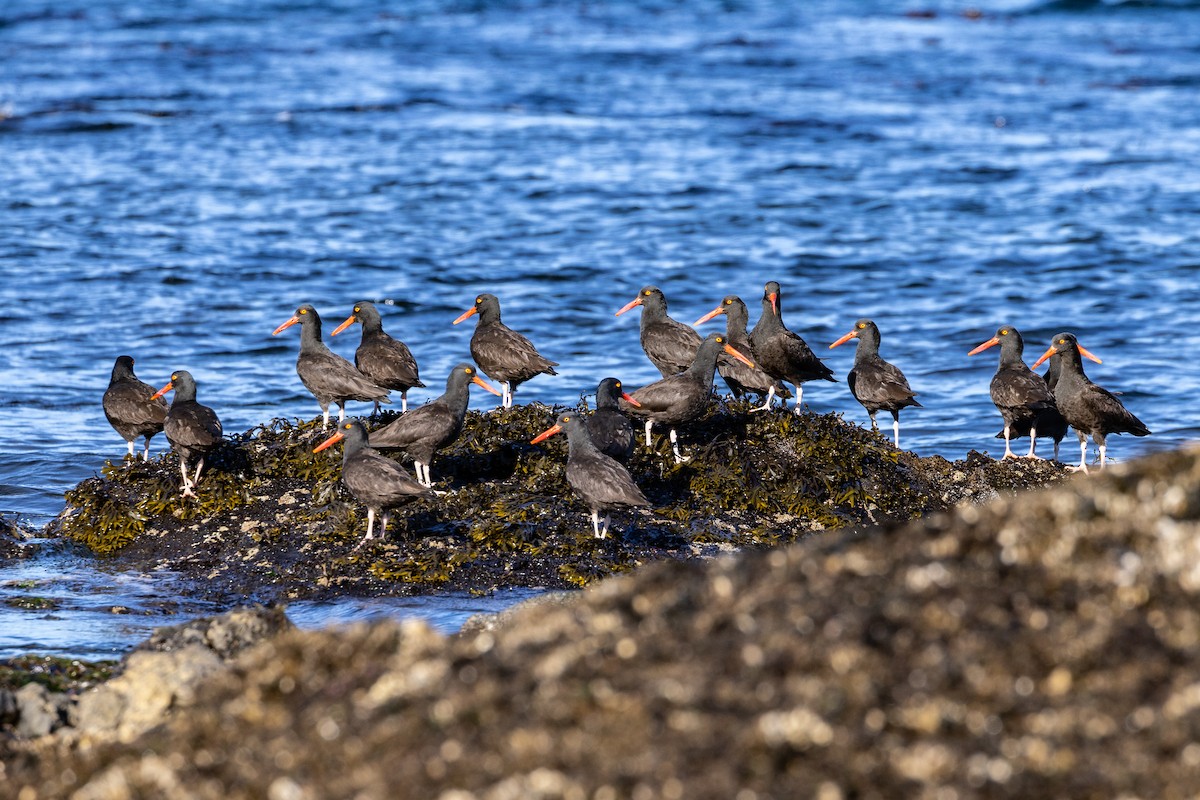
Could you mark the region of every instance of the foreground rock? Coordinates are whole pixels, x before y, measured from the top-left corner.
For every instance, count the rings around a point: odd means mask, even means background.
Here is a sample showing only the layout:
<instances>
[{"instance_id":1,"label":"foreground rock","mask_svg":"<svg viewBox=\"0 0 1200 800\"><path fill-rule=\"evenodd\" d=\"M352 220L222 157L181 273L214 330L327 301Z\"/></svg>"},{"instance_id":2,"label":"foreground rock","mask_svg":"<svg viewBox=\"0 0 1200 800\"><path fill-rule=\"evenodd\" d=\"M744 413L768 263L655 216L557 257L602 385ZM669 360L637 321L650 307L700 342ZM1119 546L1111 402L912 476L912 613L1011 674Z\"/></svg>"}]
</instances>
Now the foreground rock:
<instances>
[{"instance_id":1,"label":"foreground rock","mask_svg":"<svg viewBox=\"0 0 1200 800\"><path fill-rule=\"evenodd\" d=\"M621 797L873 798L882 797L1192 797L1200 792L1200 460L1193 451L1165 454L1105 473L889 529L813 539L789 547L703 562L657 564L586 590L575 602L534 604L500 623L446 639L420 624L380 624L338 632L288 632L248 651L228 670L199 686L191 709L128 744L11 752L5 765L8 793L33 790L29 797L124 798L179 795L201 798L320 797L564 798Z\"/></svg>"},{"instance_id":2,"label":"foreground rock","mask_svg":"<svg viewBox=\"0 0 1200 800\"><path fill-rule=\"evenodd\" d=\"M552 409L534 405L483 414L470 412L461 439L435 460L441 495L398 509L386 540L354 550L365 531L365 510L340 486L340 451L311 453L326 434L317 421L296 425L279 420L237 437L212 458L197 500L180 498L175 457L113 465L67 494L68 507L49 530L119 560L124 567L146 570L167 569L193 577L194 592L222 602L269 601L341 595L404 594L526 586L570 588L659 559L680 560L795 541L814 532L910 519L960 502L1063 479L1062 465L1026 460L999 462L978 454L956 463L895 450L886 439L832 415L750 414L746 403L723 403L682 437L693 460L677 466L664 436L655 452L640 446L629 468L654 508L614 514L614 535L600 542L592 537L587 511L564 480L565 442L556 439L536 447L527 443L556 416Z\"/></svg>"}]
</instances>

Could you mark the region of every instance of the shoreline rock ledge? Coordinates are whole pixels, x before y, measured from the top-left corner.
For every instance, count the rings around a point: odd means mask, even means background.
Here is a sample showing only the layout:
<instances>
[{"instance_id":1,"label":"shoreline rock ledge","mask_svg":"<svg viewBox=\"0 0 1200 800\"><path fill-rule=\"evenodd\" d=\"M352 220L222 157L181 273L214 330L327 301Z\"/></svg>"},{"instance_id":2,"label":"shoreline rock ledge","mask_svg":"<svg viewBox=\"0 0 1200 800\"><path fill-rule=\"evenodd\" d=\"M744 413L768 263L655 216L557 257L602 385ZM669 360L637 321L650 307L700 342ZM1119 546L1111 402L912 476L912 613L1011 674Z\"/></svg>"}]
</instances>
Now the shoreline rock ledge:
<instances>
[{"instance_id":1,"label":"shoreline rock ledge","mask_svg":"<svg viewBox=\"0 0 1200 800\"><path fill-rule=\"evenodd\" d=\"M865 533L829 534L780 548L703 561L662 562L596 584L571 600L530 605L499 621L444 638L421 623L386 622L318 632L286 630L249 648L195 687L192 704L130 741L96 741L86 747L57 737L5 747L0 795L27 798L325 798L699 798L1193 797L1200 787L1200 450L1188 449L1145 458L1095 475Z\"/></svg>"}]
</instances>

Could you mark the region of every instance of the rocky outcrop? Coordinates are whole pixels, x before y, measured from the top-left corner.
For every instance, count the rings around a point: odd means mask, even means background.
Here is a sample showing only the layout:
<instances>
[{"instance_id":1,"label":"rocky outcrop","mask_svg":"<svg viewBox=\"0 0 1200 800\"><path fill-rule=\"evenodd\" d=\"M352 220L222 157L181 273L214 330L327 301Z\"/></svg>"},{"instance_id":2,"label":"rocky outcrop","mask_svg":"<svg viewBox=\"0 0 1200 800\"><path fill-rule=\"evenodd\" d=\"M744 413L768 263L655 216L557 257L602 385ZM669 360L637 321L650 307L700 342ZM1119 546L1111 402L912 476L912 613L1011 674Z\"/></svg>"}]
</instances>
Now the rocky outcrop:
<instances>
[{"instance_id":1,"label":"rocky outcrop","mask_svg":"<svg viewBox=\"0 0 1200 800\"><path fill-rule=\"evenodd\" d=\"M418 623L381 623L338 631L284 633L244 652L232 667L197 687L191 708L131 742L10 756L3 789L37 788L37 797L119 798L169 795L180 787L197 798L318 797L566 798L581 797L933 798L938 797L1191 797L1200 791L1200 457L1190 451L1161 455L1092 476L905 524L701 562L663 562L596 585L571 602L531 604L500 623L447 638Z\"/></svg>"},{"instance_id":2,"label":"rocky outcrop","mask_svg":"<svg viewBox=\"0 0 1200 800\"><path fill-rule=\"evenodd\" d=\"M838 415L750 414L748 403L724 402L681 434L692 460L676 465L665 436L654 451L639 445L629 469L653 507L614 514L614 534L601 542L593 538L586 508L565 481L566 446L559 436L537 447L528 443L555 419L556 410L536 405L468 415L462 437L436 459L439 495L410 503L395 512L388 537L355 549L365 532L365 510L340 484L340 452L311 452L326 435L318 419L297 425L280 420L238 436L210 459L196 499L180 497L175 456L111 465L67 494L67 507L48 532L81 542L130 569L171 571L188 577L185 590L225 604L238 597L263 602L348 595L414 594L448 590L477 591L503 587L575 588L659 559L690 560L735 550L785 544L819 532L903 521L947 507L1064 479L1062 465L1021 459L998 462L977 452L957 463L896 450L884 437L846 422Z\"/></svg>"}]
</instances>

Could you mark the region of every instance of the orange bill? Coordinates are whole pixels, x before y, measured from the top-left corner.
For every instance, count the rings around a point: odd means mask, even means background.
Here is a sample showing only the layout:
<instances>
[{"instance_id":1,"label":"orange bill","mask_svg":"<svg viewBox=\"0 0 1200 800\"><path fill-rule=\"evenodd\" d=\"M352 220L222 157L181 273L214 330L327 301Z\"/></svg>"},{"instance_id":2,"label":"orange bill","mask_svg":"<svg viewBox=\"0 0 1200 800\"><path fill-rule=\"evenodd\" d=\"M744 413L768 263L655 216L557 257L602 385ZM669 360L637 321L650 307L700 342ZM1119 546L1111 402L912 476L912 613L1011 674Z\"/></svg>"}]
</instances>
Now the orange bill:
<instances>
[{"instance_id":1,"label":"orange bill","mask_svg":"<svg viewBox=\"0 0 1200 800\"><path fill-rule=\"evenodd\" d=\"M535 438L531 440L530 444L535 444L540 443L545 440L562 431L562 427L559 423L555 425L539 434Z\"/></svg>"},{"instance_id":2,"label":"orange bill","mask_svg":"<svg viewBox=\"0 0 1200 800\"><path fill-rule=\"evenodd\" d=\"M457 318L453 322L453 324L457 324L469 318L478 312L475 306L473 306Z\"/></svg>"},{"instance_id":3,"label":"orange bill","mask_svg":"<svg viewBox=\"0 0 1200 800\"><path fill-rule=\"evenodd\" d=\"M725 309L724 304L705 314L692 325L697 326L712 319L720 314L725 313Z\"/></svg>"},{"instance_id":4,"label":"orange bill","mask_svg":"<svg viewBox=\"0 0 1200 800\"><path fill-rule=\"evenodd\" d=\"M623 399L631 405L640 408L641 404L628 393L622 392L621 397Z\"/></svg>"},{"instance_id":5,"label":"orange bill","mask_svg":"<svg viewBox=\"0 0 1200 800\"><path fill-rule=\"evenodd\" d=\"M770 300L773 312L777 314L779 313L778 302L778 294L773 292L768 294L768 299Z\"/></svg>"},{"instance_id":6,"label":"orange bill","mask_svg":"<svg viewBox=\"0 0 1200 800\"><path fill-rule=\"evenodd\" d=\"M835 348L849 341L849 340L858 336L859 331L855 329L846 334L830 345L829 344L829 349Z\"/></svg>"},{"instance_id":7,"label":"orange bill","mask_svg":"<svg viewBox=\"0 0 1200 800\"><path fill-rule=\"evenodd\" d=\"M642 305L642 298L639 293L639 296L632 301L631 301L615 313L615 316L619 316L637 306Z\"/></svg>"},{"instance_id":8,"label":"orange bill","mask_svg":"<svg viewBox=\"0 0 1200 800\"><path fill-rule=\"evenodd\" d=\"M278 327L273 331L273 335L276 335L291 326L300 322L300 317L295 315Z\"/></svg>"},{"instance_id":9,"label":"orange bill","mask_svg":"<svg viewBox=\"0 0 1200 800\"><path fill-rule=\"evenodd\" d=\"M993 338L979 345L967 353L968 356L972 356L1000 343L1000 339L997 337L993 337Z\"/></svg>"},{"instance_id":10,"label":"orange bill","mask_svg":"<svg viewBox=\"0 0 1200 800\"><path fill-rule=\"evenodd\" d=\"M472 382L478 385L496 396L501 396L502 393L483 380L477 375L472 377Z\"/></svg>"},{"instance_id":11,"label":"orange bill","mask_svg":"<svg viewBox=\"0 0 1200 800\"><path fill-rule=\"evenodd\" d=\"M1081 345L1077 344L1077 348L1080 354L1085 357L1097 363L1103 363L1101 359L1089 351Z\"/></svg>"},{"instance_id":12,"label":"orange bill","mask_svg":"<svg viewBox=\"0 0 1200 800\"><path fill-rule=\"evenodd\" d=\"M156 399L164 395L173 389L173 382L170 382L160 389L151 396L150 400Z\"/></svg>"},{"instance_id":13,"label":"orange bill","mask_svg":"<svg viewBox=\"0 0 1200 800\"><path fill-rule=\"evenodd\" d=\"M331 336L335 336L346 329L354 323L357 322L357 316L353 314L351 316L332 331Z\"/></svg>"},{"instance_id":14,"label":"orange bill","mask_svg":"<svg viewBox=\"0 0 1200 800\"><path fill-rule=\"evenodd\" d=\"M313 451L315 453L326 449L336 443L342 441L345 437L344 433L338 431L326 440L319 444Z\"/></svg>"},{"instance_id":15,"label":"orange bill","mask_svg":"<svg viewBox=\"0 0 1200 800\"><path fill-rule=\"evenodd\" d=\"M728 344L724 344L724 351L735 358L742 362L749 367L754 368L755 364L753 361L739 351Z\"/></svg>"}]
</instances>

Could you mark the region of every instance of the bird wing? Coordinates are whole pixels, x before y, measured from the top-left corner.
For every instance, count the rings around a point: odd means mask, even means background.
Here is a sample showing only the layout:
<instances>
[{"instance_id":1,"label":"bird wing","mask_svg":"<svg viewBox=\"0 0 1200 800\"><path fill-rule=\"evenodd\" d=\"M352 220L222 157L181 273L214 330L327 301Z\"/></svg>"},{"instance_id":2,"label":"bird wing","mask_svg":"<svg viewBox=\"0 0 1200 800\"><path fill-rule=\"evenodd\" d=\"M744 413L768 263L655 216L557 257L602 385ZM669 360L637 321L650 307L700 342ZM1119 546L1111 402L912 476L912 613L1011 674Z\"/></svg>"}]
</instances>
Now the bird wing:
<instances>
[{"instance_id":1,"label":"bird wing","mask_svg":"<svg viewBox=\"0 0 1200 800\"><path fill-rule=\"evenodd\" d=\"M110 421L116 420L127 425L139 427L164 424L169 406L164 398L149 399L155 392L154 388L140 381L125 381L112 386L105 392L102 402L103 408Z\"/></svg>"},{"instance_id":2,"label":"bird wing","mask_svg":"<svg viewBox=\"0 0 1200 800\"><path fill-rule=\"evenodd\" d=\"M472 356L483 371L496 380L503 381L517 380L522 381L540 373L557 374L552 367L559 364L542 357L528 338L499 322L488 325L481 324L477 326L469 344Z\"/></svg>"},{"instance_id":3,"label":"bird wing","mask_svg":"<svg viewBox=\"0 0 1200 800\"><path fill-rule=\"evenodd\" d=\"M199 403L191 402L179 407L173 405L168 414L165 426L165 431L170 441L184 447L201 450L212 447L221 441L223 432L220 420L212 409Z\"/></svg>"},{"instance_id":4,"label":"bird wing","mask_svg":"<svg viewBox=\"0 0 1200 800\"><path fill-rule=\"evenodd\" d=\"M320 400L327 403L331 400L347 400L390 402L386 389L372 383L347 360L328 350L320 352L301 353L297 362L297 372L303 384Z\"/></svg>"},{"instance_id":5,"label":"bird wing","mask_svg":"<svg viewBox=\"0 0 1200 800\"><path fill-rule=\"evenodd\" d=\"M903 404L920 405L912 399L914 394L902 372L889 362L880 359L871 363L855 365L855 377L851 383L853 393L863 404L873 404L885 407L895 404Z\"/></svg>"},{"instance_id":6,"label":"bird wing","mask_svg":"<svg viewBox=\"0 0 1200 800\"><path fill-rule=\"evenodd\" d=\"M694 329L671 319L652 323L641 330L640 339L643 348L651 362L667 376L686 370L694 360L702 339Z\"/></svg>"},{"instance_id":7,"label":"bird wing","mask_svg":"<svg viewBox=\"0 0 1200 800\"><path fill-rule=\"evenodd\" d=\"M419 495L427 494L429 490L417 481L398 463L370 450L361 450L343 466L342 481L353 495L366 505L377 508L387 508Z\"/></svg>"},{"instance_id":8,"label":"bird wing","mask_svg":"<svg viewBox=\"0 0 1200 800\"><path fill-rule=\"evenodd\" d=\"M1150 435L1150 430L1137 417L1127 410L1118 398L1111 392L1096 384L1089 382L1082 389L1082 398L1092 413L1104 419L1106 432L1111 433L1130 433L1136 436Z\"/></svg>"},{"instance_id":9,"label":"bird wing","mask_svg":"<svg viewBox=\"0 0 1200 800\"><path fill-rule=\"evenodd\" d=\"M400 385L409 387L425 385L420 382L417 363L408 347L402 342L382 332L365 336L355 353L355 365L360 372L370 380L381 386L396 388Z\"/></svg>"},{"instance_id":10,"label":"bird wing","mask_svg":"<svg viewBox=\"0 0 1200 800\"><path fill-rule=\"evenodd\" d=\"M650 504L625 468L615 460L601 453L595 453L592 457L583 462L569 460L566 471L568 481L588 503L600 508L616 505L635 506L649 506Z\"/></svg>"},{"instance_id":11,"label":"bird wing","mask_svg":"<svg viewBox=\"0 0 1200 800\"><path fill-rule=\"evenodd\" d=\"M697 389L695 383L682 373L664 378L636 390L630 394L641 406L635 407L621 399L620 408L627 413L644 416L649 413L666 411L677 406L682 396L689 395Z\"/></svg>"},{"instance_id":12,"label":"bird wing","mask_svg":"<svg viewBox=\"0 0 1200 800\"><path fill-rule=\"evenodd\" d=\"M1054 400L1044 379L1026 368L1019 368L998 370L991 380L990 393L994 404L999 408L1027 408L1033 410L1039 410L1054 406Z\"/></svg>"},{"instance_id":13,"label":"bird wing","mask_svg":"<svg viewBox=\"0 0 1200 800\"><path fill-rule=\"evenodd\" d=\"M371 447L388 449L407 449L420 442L430 442L435 450L448 436L452 436L461 423L456 423L454 416L444 402L435 401L409 410L387 425L369 434L369 443Z\"/></svg>"}]
</instances>

